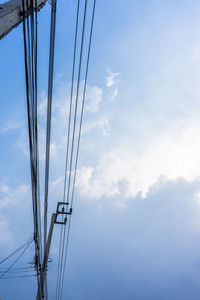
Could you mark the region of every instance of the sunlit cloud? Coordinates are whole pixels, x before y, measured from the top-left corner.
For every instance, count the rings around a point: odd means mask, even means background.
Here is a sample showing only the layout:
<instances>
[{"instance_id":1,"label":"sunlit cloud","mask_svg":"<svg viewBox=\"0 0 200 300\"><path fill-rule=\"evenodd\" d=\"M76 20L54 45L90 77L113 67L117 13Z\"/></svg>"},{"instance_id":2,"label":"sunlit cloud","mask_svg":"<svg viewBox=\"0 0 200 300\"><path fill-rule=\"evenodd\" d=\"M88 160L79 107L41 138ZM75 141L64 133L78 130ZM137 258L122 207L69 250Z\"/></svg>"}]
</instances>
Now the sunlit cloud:
<instances>
[{"instance_id":1,"label":"sunlit cloud","mask_svg":"<svg viewBox=\"0 0 200 300\"><path fill-rule=\"evenodd\" d=\"M114 148L107 153L102 154L96 166L84 166L79 169L77 185L80 192L85 198L89 199L105 197L112 197L120 194L122 199L130 197L136 197L138 193L142 193L143 198L147 195L151 186L156 183L160 176L164 176L169 180L175 180L180 177L191 182L199 177L200 159L199 153L200 151L200 142L198 138L200 135L200 124L195 124L185 128L179 131L167 132L152 139L151 142L147 142L139 152L133 150L134 145L131 142L123 147ZM122 189L125 183L126 188Z\"/></svg>"},{"instance_id":2,"label":"sunlit cloud","mask_svg":"<svg viewBox=\"0 0 200 300\"><path fill-rule=\"evenodd\" d=\"M106 86L109 88L114 85L116 84L117 79L116 79L120 74L119 72L113 73L115 72L111 72L108 68L107 72L108 74L105 79L106 79Z\"/></svg>"}]
</instances>

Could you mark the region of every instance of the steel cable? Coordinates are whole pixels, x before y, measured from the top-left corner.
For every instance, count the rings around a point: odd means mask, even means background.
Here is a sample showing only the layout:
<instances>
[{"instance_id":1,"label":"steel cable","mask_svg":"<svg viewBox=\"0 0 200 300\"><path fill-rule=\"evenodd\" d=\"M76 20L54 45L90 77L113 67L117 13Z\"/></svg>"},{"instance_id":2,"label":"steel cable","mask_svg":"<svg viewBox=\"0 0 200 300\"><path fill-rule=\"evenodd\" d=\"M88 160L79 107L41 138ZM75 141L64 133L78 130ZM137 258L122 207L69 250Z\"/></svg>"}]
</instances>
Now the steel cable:
<instances>
[{"instance_id":1,"label":"steel cable","mask_svg":"<svg viewBox=\"0 0 200 300\"><path fill-rule=\"evenodd\" d=\"M41 235L41 217L40 212L39 179L39 160L38 147L37 124L37 11L33 7L33 0L30 1L30 8L29 5L29 1L22 0L23 18L24 47L25 70L27 103L28 126L29 138L30 162L31 178L32 194L33 216L34 230L35 252L35 264L37 271L38 286L39 288L40 277L41 255L42 250ZM35 4L37 5L37 0L35 0Z\"/></svg>"},{"instance_id":2,"label":"steel cable","mask_svg":"<svg viewBox=\"0 0 200 300\"><path fill-rule=\"evenodd\" d=\"M79 17L79 12L80 0L77 1L76 21L75 29L74 46L73 57L72 76L71 83L70 100L69 117L68 126L67 141L66 160L65 167L64 186L63 198L63 202L65 202L66 187L67 177L68 160L69 150L70 139L71 125L72 105L73 98L74 82L75 69L76 61L77 38L78 29ZM59 247L59 252L58 269L57 274L56 293L56 300L58 297L58 288L61 272L60 274L61 266L61 252L63 240L63 226L61 226L60 238ZM63 216L62 219L63 221Z\"/></svg>"},{"instance_id":3,"label":"steel cable","mask_svg":"<svg viewBox=\"0 0 200 300\"><path fill-rule=\"evenodd\" d=\"M14 255L25 247L26 247L26 246L29 242L33 240L33 238L30 238L30 239L18 248L5 258L1 261L0 260L0 264L4 263L4 262Z\"/></svg>"},{"instance_id":4,"label":"steel cable","mask_svg":"<svg viewBox=\"0 0 200 300\"><path fill-rule=\"evenodd\" d=\"M94 23L95 12L96 4L96 0L94 0L93 5L92 18L90 31L89 40L88 53L87 57L86 68L84 84L83 94L81 111L81 115L79 128L78 141L76 156L75 167L73 185L72 190L71 207L70 206L71 210L73 206L74 194L75 186L77 169L80 144L81 133L83 117L84 106L85 102L86 90L88 74L89 65L91 48L92 38ZM69 217L69 223L68 227L66 245L65 250L64 261L64 265L63 270L65 270L66 266L67 256L69 241L69 237L71 225L71 214ZM63 271L63 275L61 285L61 295L60 299L62 299L62 294L64 281L64 277L65 273Z\"/></svg>"},{"instance_id":5,"label":"steel cable","mask_svg":"<svg viewBox=\"0 0 200 300\"><path fill-rule=\"evenodd\" d=\"M74 115L73 122L72 139L71 146L70 161L69 172L67 190L67 204L69 201L69 194L71 182L72 165L73 161L74 145L75 134L76 124L77 115L78 103L79 96L80 80L82 63L83 51L84 40L85 34L85 24L86 20L87 4L87 0L85 0L84 11L83 21L82 28L81 40L80 55L79 59L78 76L75 101ZM60 273L60 277L58 289L58 294L57 298L60 299L61 284L63 275L63 263L64 253L64 249L66 234L66 225L64 228L62 247L61 250L61 256Z\"/></svg>"},{"instance_id":6,"label":"steel cable","mask_svg":"<svg viewBox=\"0 0 200 300\"><path fill-rule=\"evenodd\" d=\"M46 152L45 173L45 187L44 208L44 252L45 250L47 235L47 223L48 201L48 194L49 172L49 166L50 146L51 124L52 99L53 85L53 78L54 60L55 38L56 15L56 10L57 0L53 0L51 3L51 19L50 36L49 65L48 86L48 97L47 112L47 116L46 137Z\"/></svg>"},{"instance_id":7,"label":"steel cable","mask_svg":"<svg viewBox=\"0 0 200 300\"><path fill-rule=\"evenodd\" d=\"M1 280L9 271L17 262L22 256L24 253L28 248L33 241L33 238L27 245L23 251L22 252L17 258L10 266L6 271L5 269L5 271L0 277Z\"/></svg>"}]
</instances>

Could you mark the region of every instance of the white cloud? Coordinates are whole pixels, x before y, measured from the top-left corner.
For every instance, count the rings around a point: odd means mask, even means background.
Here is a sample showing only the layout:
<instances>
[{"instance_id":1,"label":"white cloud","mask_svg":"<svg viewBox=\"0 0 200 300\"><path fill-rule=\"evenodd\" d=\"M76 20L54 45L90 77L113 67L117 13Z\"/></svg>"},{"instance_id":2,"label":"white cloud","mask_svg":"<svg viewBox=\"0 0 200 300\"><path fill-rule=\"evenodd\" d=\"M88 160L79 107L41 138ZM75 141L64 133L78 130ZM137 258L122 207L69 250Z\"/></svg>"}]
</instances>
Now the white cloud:
<instances>
[{"instance_id":1,"label":"white cloud","mask_svg":"<svg viewBox=\"0 0 200 300\"><path fill-rule=\"evenodd\" d=\"M106 86L109 88L114 85L116 84L116 77L117 77L121 74L118 72L114 73L112 72L108 69L107 71L108 75L105 79L106 79Z\"/></svg>"},{"instance_id":2,"label":"white cloud","mask_svg":"<svg viewBox=\"0 0 200 300\"><path fill-rule=\"evenodd\" d=\"M29 155L29 150L28 137L27 132L25 129L21 131L18 141L17 140L16 145L25 155L27 158Z\"/></svg>"},{"instance_id":3,"label":"white cloud","mask_svg":"<svg viewBox=\"0 0 200 300\"><path fill-rule=\"evenodd\" d=\"M45 91L44 91L40 93L40 101L38 111L41 116L45 116L47 111L47 96Z\"/></svg>"},{"instance_id":4,"label":"white cloud","mask_svg":"<svg viewBox=\"0 0 200 300\"><path fill-rule=\"evenodd\" d=\"M111 95L110 99L113 100L115 99L119 92L117 88L115 89L114 90L111 94Z\"/></svg>"},{"instance_id":5,"label":"white cloud","mask_svg":"<svg viewBox=\"0 0 200 300\"><path fill-rule=\"evenodd\" d=\"M86 100L86 104L85 109L89 112L93 113L98 111L99 109L99 105L102 100L102 98L103 90L96 86L89 87L91 86L87 85Z\"/></svg>"},{"instance_id":6,"label":"white cloud","mask_svg":"<svg viewBox=\"0 0 200 300\"><path fill-rule=\"evenodd\" d=\"M98 128L103 136L108 136L110 133L111 129L107 117L101 117L89 121L85 121L84 125L83 123L82 135L88 134L92 132L91 131Z\"/></svg>"},{"instance_id":7,"label":"white cloud","mask_svg":"<svg viewBox=\"0 0 200 300\"><path fill-rule=\"evenodd\" d=\"M1 247L5 246L8 247L8 243L10 243L12 239L12 235L10 230L9 228L8 221L6 220L2 220L2 216L1 218L0 225L0 245Z\"/></svg>"},{"instance_id":8,"label":"white cloud","mask_svg":"<svg viewBox=\"0 0 200 300\"><path fill-rule=\"evenodd\" d=\"M50 156L57 161L60 157L60 152L66 151L66 144L68 125L69 110L70 100L70 90L71 86L69 82L60 81L56 87L55 92L53 96L52 109L51 132L51 137ZM39 158L41 163L44 163L45 159L46 139L46 120L47 98L45 91L40 93L39 107L38 110L39 114L38 123ZM103 90L99 87L95 85L92 86L88 84L86 89L85 108L85 113L87 112L91 113L90 118L92 118L92 114L98 112L100 104L103 99ZM98 117L98 120L95 116L95 120L89 120L88 122L84 120L83 125L82 133L86 134L95 128L98 128L103 136L109 135L110 129L109 123L106 117ZM18 140L16 144L23 152L29 158L29 153L28 136L27 129L23 129ZM80 118L81 107L84 82L81 82L80 87L79 104L77 116L77 124L79 124ZM76 83L75 81L74 86L74 96L75 98ZM71 111L74 113L74 103ZM77 128L76 135L79 133ZM73 114L72 119L73 121Z\"/></svg>"},{"instance_id":9,"label":"white cloud","mask_svg":"<svg viewBox=\"0 0 200 300\"><path fill-rule=\"evenodd\" d=\"M23 184L18 186L14 188L10 188L9 186L5 184L1 184L0 187L0 209L2 209L4 207L11 207L19 205L25 200L29 199L31 197L30 192L30 186L28 185Z\"/></svg>"},{"instance_id":10,"label":"white cloud","mask_svg":"<svg viewBox=\"0 0 200 300\"><path fill-rule=\"evenodd\" d=\"M63 184L64 177L62 176L60 176L60 177L55 180L54 180L50 182L50 187L53 189L51 190L57 189L61 189L61 188Z\"/></svg>"},{"instance_id":11,"label":"white cloud","mask_svg":"<svg viewBox=\"0 0 200 300\"><path fill-rule=\"evenodd\" d=\"M111 130L108 120L105 120L101 125L101 127L100 127L102 131L102 135L105 136L109 136Z\"/></svg>"},{"instance_id":12,"label":"white cloud","mask_svg":"<svg viewBox=\"0 0 200 300\"><path fill-rule=\"evenodd\" d=\"M194 195L199 188L199 182L189 183L181 179L174 181L161 180L151 187L146 199L142 199L139 195L137 199L129 198L127 201L127 207L122 210L116 209L111 202L105 204L103 200L89 205L79 202L80 216L79 220L82 225L81 231L75 234L76 241L85 240L81 249L82 254L87 258L85 264L89 266L93 259L97 258L98 267L103 272L107 269L108 281L113 280L113 276L118 283L119 275L119 271L122 275L121 279L122 283L113 298L113 290L111 293L111 299L129 299L130 292L133 300L135 294L137 299L163 299L168 291L169 296L165 299L183 299L186 291L188 296L184 299L197 299L198 295L195 288L199 287L199 275L200 223L200 207L197 203ZM137 284L127 290L127 282L131 283L134 280ZM92 264L90 269L94 275L97 267ZM109 286L104 294L101 293L102 300L108 294ZM191 292L193 289L197 297L191 297ZM189 284L184 285L185 289L183 293L183 282L189 282ZM94 293L98 288L98 286L93 287ZM98 236L97 242L93 243L97 236ZM101 248L106 249L102 254ZM91 291L89 284L87 288ZM114 271L109 273L109 269ZM148 288L143 289L143 285ZM117 197L113 197L113 201Z\"/></svg>"},{"instance_id":13,"label":"white cloud","mask_svg":"<svg viewBox=\"0 0 200 300\"><path fill-rule=\"evenodd\" d=\"M148 141L138 153L131 142L127 145L113 149L101 156L99 163L96 167L86 166L79 169L78 176L77 185L81 194L87 198L92 199L92 198L111 197L121 195L121 198L135 197L140 191L145 198L150 187L158 180L160 176L165 176L167 179L174 180L181 177L188 181L192 181L200 176L200 142L198 137L200 136L200 124L191 125L191 126L171 132L168 132L160 136L153 138L149 143Z\"/></svg>"},{"instance_id":14,"label":"white cloud","mask_svg":"<svg viewBox=\"0 0 200 300\"><path fill-rule=\"evenodd\" d=\"M8 132L22 128L25 124L22 122L21 122L10 121L8 122L0 128L0 133L8 133Z\"/></svg>"}]
</instances>

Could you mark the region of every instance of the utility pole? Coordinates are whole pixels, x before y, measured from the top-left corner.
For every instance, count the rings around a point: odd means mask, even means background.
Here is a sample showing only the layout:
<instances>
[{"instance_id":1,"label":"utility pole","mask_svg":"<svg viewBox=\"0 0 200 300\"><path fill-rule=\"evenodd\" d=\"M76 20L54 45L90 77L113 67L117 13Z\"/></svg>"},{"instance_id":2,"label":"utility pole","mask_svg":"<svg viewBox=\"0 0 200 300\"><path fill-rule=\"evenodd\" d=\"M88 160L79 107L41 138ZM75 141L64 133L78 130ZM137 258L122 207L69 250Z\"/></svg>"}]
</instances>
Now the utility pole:
<instances>
[{"instance_id":1,"label":"utility pole","mask_svg":"<svg viewBox=\"0 0 200 300\"><path fill-rule=\"evenodd\" d=\"M22 12L23 12L22 5L22 0L11 0L1 4L0 5L0 39L1 39L5 36L14 28L23 21L23 17ZM35 3L35 0L33 6L35 10L39 10L45 5L47 0L37 0ZM28 0L28 7L30 6L31 0ZM29 14L29 9L27 9L26 13ZM34 4L37 3L37 5Z\"/></svg>"},{"instance_id":2,"label":"utility pole","mask_svg":"<svg viewBox=\"0 0 200 300\"><path fill-rule=\"evenodd\" d=\"M49 230L48 237L45 249L43 262L41 272L41 279L37 296L36 300L41 300L46 299L45 291L44 287L46 279L48 262L50 249L51 245L52 237L54 228L54 224L66 225L67 221L67 215L71 215L72 213L72 207L68 212L68 207L69 203L63 202L58 202L57 207L56 213L53 213L52 215L51 222ZM42 291L42 295L40 297L40 292L39 294L40 289Z\"/></svg>"},{"instance_id":3,"label":"utility pole","mask_svg":"<svg viewBox=\"0 0 200 300\"><path fill-rule=\"evenodd\" d=\"M6 36L9 32L23 21L24 16L27 17L29 16L31 12L30 8L33 3L33 10L38 11L46 4L47 0L38 0L31 2L31 0L25 0L25 9L22 8L22 0L10 0L0 5L0 39ZM43 261L41 267L39 271L40 274L39 279L38 290L36 300L42 300L47 299L47 294L45 289L48 263L49 255L53 233L54 228L54 224L58 224L66 226L67 222L67 215L72 215L72 208L68 209L69 202L58 202L57 207L56 213L52 214L51 222L45 247L44 248L44 252Z\"/></svg>"}]
</instances>

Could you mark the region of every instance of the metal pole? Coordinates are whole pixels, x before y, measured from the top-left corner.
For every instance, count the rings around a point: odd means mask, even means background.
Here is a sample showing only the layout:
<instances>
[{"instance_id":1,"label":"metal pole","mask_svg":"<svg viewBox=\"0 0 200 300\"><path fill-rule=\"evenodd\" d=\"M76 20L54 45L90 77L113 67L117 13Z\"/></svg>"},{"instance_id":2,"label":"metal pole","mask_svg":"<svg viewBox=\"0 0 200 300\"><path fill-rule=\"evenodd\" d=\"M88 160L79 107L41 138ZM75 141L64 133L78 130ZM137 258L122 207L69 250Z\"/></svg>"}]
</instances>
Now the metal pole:
<instances>
[{"instance_id":1,"label":"metal pole","mask_svg":"<svg viewBox=\"0 0 200 300\"><path fill-rule=\"evenodd\" d=\"M14 28L23 21L23 17L22 0L11 0L1 4L0 5L0 39L1 39L5 36ZM37 0L37 6L33 5L34 10L38 10L42 8L46 3L47 0ZM26 13L28 16L30 9L29 10L30 5L30 0L28 0L28 8L25 8Z\"/></svg>"},{"instance_id":2,"label":"metal pole","mask_svg":"<svg viewBox=\"0 0 200 300\"><path fill-rule=\"evenodd\" d=\"M49 230L48 237L45 250L44 258L42 266L41 275L40 287L42 291L42 294L40 298L39 293L39 291L38 291L36 300L38 300L45 299L44 290L44 285L46 278L46 270L48 262L48 260L50 249L52 238L53 233L54 225L56 221L57 215L58 214L54 213L52 215L50 228Z\"/></svg>"}]
</instances>

